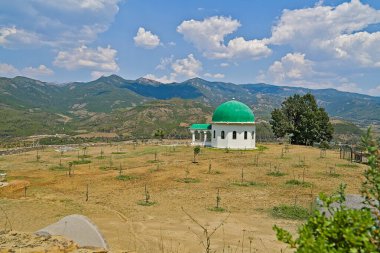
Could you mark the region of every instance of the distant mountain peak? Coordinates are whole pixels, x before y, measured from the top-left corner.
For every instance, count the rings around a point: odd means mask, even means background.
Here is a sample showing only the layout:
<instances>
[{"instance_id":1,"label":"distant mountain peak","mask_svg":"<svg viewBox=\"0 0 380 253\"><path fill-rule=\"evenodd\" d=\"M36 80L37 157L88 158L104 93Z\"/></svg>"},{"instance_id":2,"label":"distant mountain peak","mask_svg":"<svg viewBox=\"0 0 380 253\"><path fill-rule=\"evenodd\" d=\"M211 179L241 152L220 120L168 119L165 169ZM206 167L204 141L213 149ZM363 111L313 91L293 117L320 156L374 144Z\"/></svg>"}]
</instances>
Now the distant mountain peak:
<instances>
[{"instance_id":1,"label":"distant mountain peak","mask_svg":"<svg viewBox=\"0 0 380 253\"><path fill-rule=\"evenodd\" d=\"M162 84L162 83L155 80L150 79L143 77L139 77L141 78L136 79L136 82L140 84L148 84L157 85Z\"/></svg>"},{"instance_id":2,"label":"distant mountain peak","mask_svg":"<svg viewBox=\"0 0 380 253\"><path fill-rule=\"evenodd\" d=\"M208 82L208 81L199 77L195 77L188 80L190 82Z\"/></svg>"}]
</instances>

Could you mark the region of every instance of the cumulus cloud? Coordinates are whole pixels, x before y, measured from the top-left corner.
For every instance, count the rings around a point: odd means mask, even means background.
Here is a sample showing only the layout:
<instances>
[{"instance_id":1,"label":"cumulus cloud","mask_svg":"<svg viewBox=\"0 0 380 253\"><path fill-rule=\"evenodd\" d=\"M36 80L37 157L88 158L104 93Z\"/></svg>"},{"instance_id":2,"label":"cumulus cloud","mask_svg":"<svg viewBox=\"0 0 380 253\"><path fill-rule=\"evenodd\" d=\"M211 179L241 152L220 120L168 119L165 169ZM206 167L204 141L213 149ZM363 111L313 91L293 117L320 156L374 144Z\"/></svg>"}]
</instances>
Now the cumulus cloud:
<instances>
[{"instance_id":1,"label":"cumulus cloud","mask_svg":"<svg viewBox=\"0 0 380 253\"><path fill-rule=\"evenodd\" d=\"M120 1L114 0L71 0L51 1L37 0L36 2L52 7L58 9L62 9L68 11L77 11L81 9L95 11L101 11L105 8L114 8L118 9L115 5L116 3Z\"/></svg>"},{"instance_id":2,"label":"cumulus cloud","mask_svg":"<svg viewBox=\"0 0 380 253\"><path fill-rule=\"evenodd\" d=\"M195 58L193 54L189 54L186 58L178 59L174 60L173 54L171 57L161 59L160 64L155 68L158 69L164 70L170 65L171 74L170 74L159 77L153 74L148 74L143 77L150 79L158 81L164 83L169 83L176 82L180 80L196 77L201 75L202 67L202 62Z\"/></svg>"},{"instance_id":3,"label":"cumulus cloud","mask_svg":"<svg viewBox=\"0 0 380 253\"><path fill-rule=\"evenodd\" d=\"M105 48L101 47L97 47L96 49L85 47L87 46L82 46L68 51L59 51L54 61L54 65L70 70L80 69L83 68L87 69L92 70L91 74L93 78L99 77L103 75L115 73L115 72L119 71L119 67L116 61L117 50L113 49L109 46Z\"/></svg>"},{"instance_id":4,"label":"cumulus cloud","mask_svg":"<svg viewBox=\"0 0 380 253\"><path fill-rule=\"evenodd\" d=\"M23 75L25 75L31 77L48 76L50 76L54 74L54 72L50 69L44 65L40 65L36 68L32 67L27 67L22 70Z\"/></svg>"},{"instance_id":5,"label":"cumulus cloud","mask_svg":"<svg viewBox=\"0 0 380 253\"><path fill-rule=\"evenodd\" d=\"M214 78L218 79L226 77L225 76L224 74L220 73L213 74L209 73L205 73L204 76L207 77Z\"/></svg>"},{"instance_id":6,"label":"cumulus cloud","mask_svg":"<svg viewBox=\"0 0 380 253\"><path fill-rule=\"evenodd\" d=\"M380 68L380 48L377 46L380 42L380 32L371 33L361 31L371 25L380 23L380 11L360 2L359 0L353 0L350 2L343 3L335 7L329 6L323 6L319 4L311 8L291 10L284 10L278 22L272 29L272 36L268 39L268 43L279 45L289 45L298 51L306 52L310 55L327 60L333 58L340 61L348 60L353 61L363 66L369 66L374 65Z\"/></svg>"},{"instance_id":7,"label":"cumulus cloud","mask_svg":"<svg viewBox=\"0 0 380 253\"><path fill-rule=\"evenodd\" d=\"M375 96L379 96L380 98L380 85L376 86L378 87L373 88L368 91L368 94Z\"/></svg>"},{"instance_id":8,"label":"cumulus cloud","mask_svg":"<svg viewBox=\"0 0 380 253\"><path fill-rule=\"evenodd\" d=\"M119 9L118 4L119 0L86 0L82 1L76 0L67 0L53 1L36 0L32 1L0 1L0 9L5 10L11 9L11 12L4 12L1 14L2 24L8 24L0 27L0 45L9 48L21 48L33 46L47 46L57 47L78 45L78 43L85 44L94 41L99 33L106 31L113 20Z\"/></svg>"},{"instance_id":9,"label":"cumulus cloud","mask_svg":"<svg viewBox=\"0 0 380 253\"><path fill-rule=\"evenodd\" d=\"M267 40L247 40L242 37L238 37L231 40L226 44L223 42L225 37L235 32L241 25L239 21L230 17L215 16L202 20L204 21L192 20L183 21L177 28L177 31L183 35L185 40L190 42L208 58L219 59L246 58L251 58L256 59L268 56L272 52L267 46Z\"/></svg>"},{"instance_id":10,"label":"cumulus cloud","mask_svg":"<svg viewBox=\"0 0 380 253\"><path fill-rule=\"evenodd\" d=\"M340 35L335 38L327 40L320 42L320 48L325 50L326 52L330 52L336 59L343 60L350 63L355 62L361 66L368 67L380 67L380 32L369 33L367 32L359 32L352 34L346 34Z\"/></svg>"},{"instance_id":11,"label":"cumulus cloud","mask_svg":"<svg viewBox=\"0 0 380 253\"><path fill-rule=\"evenodd\" d=\"M160 59L160 63L156 66L156 69L163 70L164 70L173 63L174 57L174 55L169 56L171 57L165 57Z\"/></svg>"},{"instance_id":12,"label":"cumulus cloud","mask_svg":"<svg viewBox=\"0 0 380 253\"><path fill-rule=\"evenodd\" d=\"M280 85L311 88L312 89L330 88L332 87L342 91L353 92L374 95L360 87L355 83L350 81L348 78L339 76L333 71L320 71L317 63L306 58L305 54L299 53L289 53L279 60L274 62L268 69L267 71L260 73L256 81L261 82L273 82Z\"/></svg>"},{"instance_id":13,"label":"cumulus cloud","mask_svg":"<svg viewBox=\"0 0 380 253\"><path fill-rule=\"evenodd\" d=\"M3 26L4 27L0 27L0 45L2 45L5 47L11 47L14 45L20 44L21 43L31 45L35 44L39 42L39 36L36 34L32 32L24 31L26 30L16 28L16 26L11 26L7 27Z\"/></svg>"},{"instance_id":14,"label":"cumulus cloud","mask_svg":"<svg viewBox=\"0 0 380 253\"><path fill-rule=\"evenodd\" d=\"M140 27L135 37L134 38L135 45L141 47L148 49L152 49L157 47L160 43L160 40L158 36L153 34L151 31L147 31L142 27Z\"/></svg>"},{"instance_id":15,"label":"cumulus cloud","mask_svg":"<svg viewBox=\"0 0 380 253\"><path fill-rule=\"evenodd\" d=\"M312 76L314 72L312 67L313 65L312 61L305 59L305 54L297 53L292 54L288 53L286 56L282 57L280 61L276 61L269 67L268 74L275 82L280 83L291 80L300 80L304 79L308 76Z\"/></svg>"},{"instance_id":16,"label":"cumulus cloud","mask_svg":"<svg viewBox=\"0 0 380 253\"><path fill-rule=\"evenodd\" d=\"M29 77L34 78L39 78L45 76L50 76L54 74L54 72L46 66L44 65L40 65L37 67L26 67L22 69L19 69L14 66L10 64L4 63L0 63L0 76L11 77L17 76L20 75Z\"/></svg>"},{"instance_id":17,"label":"cumulus cloud","mask_svg":"<svg viewBox=\"0 0 380 253\"><path fill-rule=\"evenodd\" d=\"M182 59L179 59L172 63L171 67L175 74L189 78L197 77L202 69L202 63L193 56L193 54L189 54L186 58Z\"/></svg>"},{"instance_id":18,"label":"cumulus cloud","mask_svg":"<svg viewBox=\"0 0 380 253\"><path fill-rule=\"evenodd\" d=\"M4 63L0 63L0 75L6 77L13 77L19 75L20 72L17 68L12 65Z\"/></svg>"},{"instance_id":19,"label":"cumulus cloud","mask_svg":"<svg viewBox=\"0 0 380 253\"><path fill-rule=\"evenodd\" d=\"M380 68L380 32L364 31L371 25L380 25L380 11L362 3L358 0L353 0L336 6L323 6L323 1L319 1L314 7L294 10L284 10L278 21L272 28L272 35L267 40L268 45L288 46L293 52L287 54L280 59L275 61L267 70L261 71L257 79L259 81L274 82L278 84L316 88L323 88L332 87L344 91L372 94L377 94L374 87L371 93L352 81L354 75L365 69Z\"/></svg>"},{"instance_id":20,"label":"cumulus cloud","mask_svg":"<svg viewBox=\"0 0 380 253\"><path fill-rule=\"evenodd\" d=\"M169 75L164 75L160 77L158 77L153 74L148 74L143 77L145 78L157 81L163 83L171 83L176 82L175 73L174 75L173 73L168 76Z\"/></svg>"},{"instance_id":21,"label":"cumulus cloud","mask_svg":"<svg viewBox=\"0 0 380 253\"><path fill-rule=\"evenodd\" d=\"M289 53L280 59L281 60L276 61L269 67L267 71L260 73L256 81L261 82L273 82L279 85L313 88L325 88L332 87L338 81L339 77L332 73L326 73L318 71L315 62L310 60L305 57L305 54L299 53ZM339 80L339 83L345 83L346 81Z\"/></svg>"}]
</instances>

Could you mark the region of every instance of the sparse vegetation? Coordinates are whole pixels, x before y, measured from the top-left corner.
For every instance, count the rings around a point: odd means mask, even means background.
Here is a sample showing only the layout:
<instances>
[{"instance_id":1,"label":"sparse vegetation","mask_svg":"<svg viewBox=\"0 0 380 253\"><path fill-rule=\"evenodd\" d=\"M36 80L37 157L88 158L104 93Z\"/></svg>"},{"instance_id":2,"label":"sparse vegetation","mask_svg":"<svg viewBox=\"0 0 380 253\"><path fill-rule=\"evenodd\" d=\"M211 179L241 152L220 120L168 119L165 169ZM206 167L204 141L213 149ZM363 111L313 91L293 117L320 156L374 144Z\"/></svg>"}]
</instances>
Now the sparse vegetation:
<instances>
[{"instance_id":1,"label":"sparse vegetation","mask_svg":"<svg viewBox=\"0 0 380 253\"><path fill-rule=\"evenodd\" d=\"M286 181L286 185L300 186L305 187L311 187L312 185L312 183L302 181L294 179L293 179Z\"/></svg>"},{"instance_id":2,"label":"sparse vegetation","mask_svg":"<svg viewBox=\"0 0 380 253\"><path fill-rule=\"evenodd\" d=\"M196 163L196 159L197 155L201 152L201 150L200 146L196 146L195 148L194 146L193 153L194 157L193 158L193 163Z\"/></svg>"},{"instance_id":3,"label":"sparse vegetation","mask_svg":"<svg viewBox=\"0 0 380 253\"><path fill-rule=\"evenodd\" d=\"M217 191L216 201L216 205L213 207L208 209L211 211L220 212L224 212L227 210L220 206L221 199L220 194L219 188Z\"/></svg>"},{"instance_id":4,"label":"sparse vegetation","mask_svg":"<svg viewBox=\"0 0 380 253\"><path fill-rule=\"evenodd\" d=\"M249 252L250 246L264 252L279 252L281 247L280 243L273 240L275 233L268 231L279 219L267 213L272 211L273 203L293 203L297 206L310 208L313 192L332 192L338 181L350 182L350 190L355 191L360 187L359 179L363 165L358 165L361 169L335 169L340 176L338 180L329 175L329 168L343 162L336 152L331 151L326 159L319 159L320 150L316 148L289 145L289 152L280 144L266 144L267 149L263 152L230 150L228 154L221 150L205 148L197 159L200 163L192 164L194 147L177 145L174 153L169 146L157 146L158 141L152 144L146 144L139 140L135 150L130 143L120 144L117 150L115 144L92 146L87 154L95 157L90 164L75 164L71 161L81 161L83 153L81 148L79 160L77 150L66 151L60 163L68 169L71 162L71 171L52 172L50 168L59 165L60 154L50 148L40 151L43 157L43 162L35 163L35 150L19 155L1 156L0 169L6 171L9 184L16 181L20 184L19 188L0 188L0 206L6 207L11 219L15 214L20 221L15 222L16 226L22 222L26 226L35 227L39 226L36 221L27 218L26 209L35 217L39 216L41 208L49 219L72 213L90 214L96 209L99 226L108 228L104 232L112 247L141 252L162 252L157 247L156 238L161 238L165 247L164 253L169 251L171 241L185 243L181 246L173 247L173 252L204 252L196 238L191 236L182 237L189 229L196 233L208 244L201 228L186 221L183 214L175 211L176 207L181 206L200 217L199 221L210 232L229 211L233 213L234 221L223 226L211 238L211 251L224 252ZM143 233L139 230L132 231L145 242L144 246L138 239L134 250L133 238L129 239L120 233L120 241L113 236L114 231L122 229L127 234L132 233L129 226L140 222L139 218L144 219L144 225L150 233ZM286 187L285 182L290 179L297 179L302 182L304 168L305 172L304 181L316 183L312 187L292 186ZM145 183L149 194L149 203L159 200L159 205L143 207L146 203ZM173 229L177 233L169 235L164 229L161 233L154 228L162 227ZM285 161L278 160L282 148L289 159ZM268 172L276 172L292 174L279 179L277 173L268 176ZM300 222L289 222L287 226L293 231ZM146 162L153 159L156 151L159 155L159 162L155 163ZM111 152L131 150L124 155L116 155ZM294 167L293 164L302 163L307 160L307 166ZM55 201L39 201L39 197L53 199ZM241 234L235 232L246 230L244 242ZM87 197L87 184L89 188L88 204L84 204ZM25 199L24 188L27 183L27 198ZM103 151L103 159L95 159ZM217 201L217 189L220 189L219 196L219 205ZM255 232L247 237L253 227ZM223 230L229 236L223 237ZM99 167L104 167L104 171L99 171ZM221 246L220 242L225 242L226 246ZM257 157L259 166L255 165ZM90 208L82 206L90 204ZM298 196L294 202L294 195ZM259 221L261 226L256 226Z\"/></svg>"},{"instance_id":5,"label":"sparse vegetation","mask_svg":"<svg viewBox=\"0 0 380 253\"><path fill-rule=\"evenodd\" d=\"M156 204L156 202L154 202L150 201L150 194L148 190L146 185L145 184L144 191L144 200L142 200L138 201L138 204L144 206L151 206Z\"/></svg>"},{"instance_id":6,"label":"sparse vegetation","mask_svg":"<svg viewBox=\"0 0 380 253\"><path fill-rule=\"evenodd\" d=\"M278 218L291 219L302 219L300 220L307 219L310 215L309 210L303 207L296 205L281 205L272 208L271 213L274 217Z\"/></svg>"},{"instance_id":7,"label":"sparse vegetation","mask_svg":"<svg viewBox=\"0 0 380 253\"><path fill-rule=\"evenodd\" d=\"M91 160L86 160L82 159L84 160L76 160L72 161L72 164L75 165L87 164L91 163Z\"/></svg>"},{"instance_id":8,"label":"sparse vegetation","mask_svg":"<svg viewBox=\"0 0 380 253\"><path fill-rule=\"evenodd\" d=\"M137 176L129 175L120 175L116 176L116 178L117 180L126 181L138 179L138 178Z\"/></svg>"},{"instance_id":9,"label":"sparse vegetation","mask_svg":"<svg viewBox=\"0 0 380 253\"><path fill-rule=\"evenodd\" d=\"M358 164L352 163L347 163L343 164L339 163L334 165L337 167L346 168L358 168L359 166Z\"/></svg>"}]
</instances>

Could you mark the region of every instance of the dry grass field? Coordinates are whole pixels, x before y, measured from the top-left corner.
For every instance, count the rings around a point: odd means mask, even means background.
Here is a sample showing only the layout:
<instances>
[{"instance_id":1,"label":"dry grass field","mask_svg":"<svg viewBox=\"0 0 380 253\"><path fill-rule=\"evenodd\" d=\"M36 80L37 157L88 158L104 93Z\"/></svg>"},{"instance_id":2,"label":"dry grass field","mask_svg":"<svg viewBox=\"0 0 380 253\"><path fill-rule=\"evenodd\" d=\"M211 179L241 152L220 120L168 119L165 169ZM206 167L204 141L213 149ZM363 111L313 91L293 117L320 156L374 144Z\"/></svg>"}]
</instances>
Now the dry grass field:
<instances>
[{"instance_id":1,"label":"dry grass field","mask_svg":"<svg viewBox=\"0 0 380 253\"><path fill-rule=\"evenodd\" d=\"M82 157L84 150L66 152L62 155L53 149L39 150L40 161L36 161L37 151L20 154L0 157L0 169L8 174L9 186L0 188L0 206L7 214L14 230L28 232L35 231L67 215L76 213L85 215L95 222L103 233L112 251L137 252L204 252L200 241L204 239L202 230L183 212L182 208L203 225L211 230L229 215L228 218L212 237L211 242L212 248L218 252L281 252L292 252L285 245L277 241L272 226L276 224L295 232L302 220L292 220L273 217L271 209L282 204L297 205L310 209L314 199L320 192L333 193L341 182L348 183L347 193L359 193L364 165L353 165L346 161L339 159L339 153L327 150L326 157L321 158L319 149L309 147L289 146L286 150L282 144L264 144L265 148L253 151L230 151L202 148L197 158L198 163L193 163L193 148L186 146L137 145L117 144L104 146L93 146L86 149L87 157L82 159L92 162L85 164L72 165L73 175L68 177L68 171L58 166L61 158L63 166L67 168L69 162L78 161L78 154ZM146 184L153 205L147 206L138 204L144 197L144 188ZM218 188L221 196L220 206L226 211L214 211ZM290 185L285 183L293 179L306 182L305 185ZM0 212L0 227L5 217ZM85 200L88 186L88 201Z\"/></svg>"}]
</instances>

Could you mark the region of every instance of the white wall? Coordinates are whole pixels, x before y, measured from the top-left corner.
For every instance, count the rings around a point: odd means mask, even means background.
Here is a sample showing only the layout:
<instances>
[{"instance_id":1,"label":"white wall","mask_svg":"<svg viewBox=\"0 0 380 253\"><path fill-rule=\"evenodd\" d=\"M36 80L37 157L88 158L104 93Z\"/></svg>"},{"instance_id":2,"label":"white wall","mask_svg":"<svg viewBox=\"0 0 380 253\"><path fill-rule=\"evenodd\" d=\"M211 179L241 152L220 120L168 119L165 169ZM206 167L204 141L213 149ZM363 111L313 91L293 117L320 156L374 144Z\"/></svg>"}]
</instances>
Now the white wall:
<instances>
[{"instance_id":1,"label":"white wall","mask_svg":"<svg viewBox=\"0 0 380 253\"><path fill-rule=\"evenodd\" d=\"M242 149L252 149L256 148L255 145L255 136L256 135L252 136L252 132L256 133L256 128L254 124L217 124L213 123L211 131L211 146L214 147L219 148ZM221 140L221 131L225 131L225 138ZM237 131L236 139L233 139L233 131ZM244 132L247 131L247 140L244 139ZM217 133L214 139L214 131Z\"/></svg>"}]
</instances>

